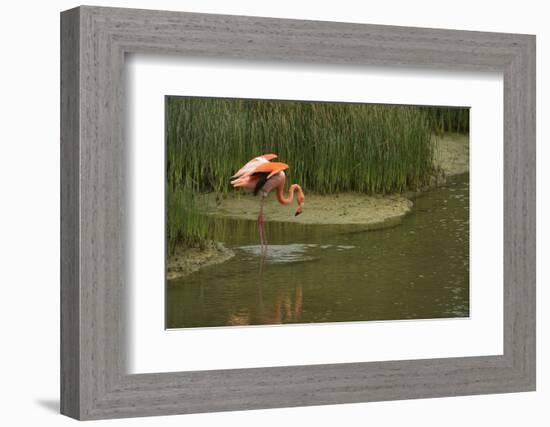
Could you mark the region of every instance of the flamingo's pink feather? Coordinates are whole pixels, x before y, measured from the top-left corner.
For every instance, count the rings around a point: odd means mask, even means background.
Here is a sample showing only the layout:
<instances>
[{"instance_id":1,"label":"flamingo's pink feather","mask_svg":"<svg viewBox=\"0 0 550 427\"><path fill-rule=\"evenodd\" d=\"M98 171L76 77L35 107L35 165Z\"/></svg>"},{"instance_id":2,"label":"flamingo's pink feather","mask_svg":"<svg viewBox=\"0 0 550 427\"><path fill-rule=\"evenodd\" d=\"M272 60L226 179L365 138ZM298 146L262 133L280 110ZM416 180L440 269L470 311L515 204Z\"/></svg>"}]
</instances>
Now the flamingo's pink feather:
<instances>
[{"instance_id":1,"label":"flamingo's pink feather","mask_svg":"<svg viewBox=\"0 0 550 427\"><path fill-rule=\"evenodd\" d=\"M274 154L265 154L260 156L259 156L252 159L248 162L236 172L233 176L233 178L239 178L245 176L250 176L258 166L264 163L267 163L278 156Z\"/></svg>"},{"instance_id":2,"label":"flamingo's pink feather","mask_svg":"<svg viewBox=\"0 0 550 427\"><path fill-rule=\"evenodd\" d=\"M243 187L249 189L254 189L258 178L249 176L245 176L230 182L235 187Z\"/></svg>"}]
</instances>

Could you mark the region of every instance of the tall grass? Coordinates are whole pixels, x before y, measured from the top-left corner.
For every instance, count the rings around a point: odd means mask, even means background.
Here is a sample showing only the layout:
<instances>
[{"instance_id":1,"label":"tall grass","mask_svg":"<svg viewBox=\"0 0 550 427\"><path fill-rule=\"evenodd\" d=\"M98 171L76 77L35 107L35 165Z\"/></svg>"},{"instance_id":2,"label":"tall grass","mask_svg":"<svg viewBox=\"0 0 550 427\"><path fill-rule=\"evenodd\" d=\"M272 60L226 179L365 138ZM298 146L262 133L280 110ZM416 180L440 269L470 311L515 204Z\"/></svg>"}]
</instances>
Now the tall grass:
<instances>
[{"instance_id":1,"label":"tall grass","mask_svg":"<svg viewBox=\"0 0 550 427\"><path fill-rule=\"evenodd\" d=\"M168 231L169 248L179 243L195 245L208 238L209 231L200 213L201 209L195 194L208 191L223 193L230 191L229 177L248 160L262 153L277 153L278 160L289 164L288 181L299 183L305 191L326 194L347 191L370 193L384 193L399 192L426 184L434 172L432 131L467 131L469 113L467 109L359 104L180 97L168 97L166 103Z\"/></svg>"},{"instance_id":2,"label":"tall grass","mask_svg":"<svg viewBox=\"0 0 550 427\"><path fill-rule=\"evenodd\" d=\"M279 154L279 160L290 164L288 174L290 179L317 193L330 193L344 191L358 191L368 193L383 193L399 191L425 184L433 171L431 133L432 120L428 109L405 106L389 106L358 104L293 102L169 97L168 102L168 182L175 188L185 183L200 191L213 191L224 193L231 189L228 179L244 162L262 153L273 152Z\"/></svg>"},{"instance_id":3,"label":"tall grass","mask_svg":"<svg viewBox=\"0 0 550 427\"><path fill-rule=\"evenodd\" d=\"M426 111L430 120L432 130L439 135L445 132L465 133L469 132L469 108L449 107L426 107Z\"/></svg>"},{"instance_id":4,"label":"tall grass","mask_svg":"<svg viewBox=\"0 0 550 427\"><path fill-rule=\"evenodd\" d=\"M170 254L174 253L177 245L180 244L186 247L203 247L207 241L210 234L208 227L208 220L204 213L205 207L201 202L197 194L191 187L184 185L167 192L167 222L166 226L167 240L167 249Z\"/></svg>"}]
</instances>

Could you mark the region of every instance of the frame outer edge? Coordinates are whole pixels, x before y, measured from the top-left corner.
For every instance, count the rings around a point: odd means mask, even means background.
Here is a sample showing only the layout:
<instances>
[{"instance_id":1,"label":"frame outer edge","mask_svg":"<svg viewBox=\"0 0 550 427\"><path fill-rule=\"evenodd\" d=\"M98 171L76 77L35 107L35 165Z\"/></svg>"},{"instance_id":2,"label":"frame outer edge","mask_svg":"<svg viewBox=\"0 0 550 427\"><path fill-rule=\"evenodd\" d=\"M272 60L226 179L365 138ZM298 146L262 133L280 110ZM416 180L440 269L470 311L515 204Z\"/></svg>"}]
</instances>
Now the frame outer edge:
<instances>
[{"instance_id":1,"label":"frame outer edge","mask_svg":"<svg viewBox=\"0 0 550 427\"><path fill-rule=\"evenodd\" d=\"M535 119L536 101L536 69L535 36L522 36L523 43L504 73L504 204L504 229L509 231L504 234L504 352L512 367L511 375L518 391L532 391L536 389L536 213L536 190L535 186L536 170L536 123Z\"/></svg>"},{"instance_id":2,"label":"frame outer edge","mask_svg":"<svg viewBox=\"0 0 550 427\"><path fill-rule=\"evenodd\" d=\"M522 189L524 196L522 213L525 223L521 241L524 246L523 261L525 265L522 278L523 286L521 298L523 299L521 318L524 324L523 338L524 338L523 348L518 345L516 350L522 353L523 372L525 376L526 390L536 391L536 36L526 36L526 41L521 57L522 67L518 77L523 90L523 101L520 105L523 121L520 128L521 138L518 143L522 144L521 157L519 166L522 177Z\"/></svg>"},{"instance_id":3,"label":"frame outer edge","mask_svg":"<svg viewBox=\"0 0 550 427\"><path fill-rule=\"evenodd\" d=\"M61 25L60 40L61 53L60 58L60 116L61 120L60 137L60 162L61 166L60 181L61 190L60 207L60 228L61 232L60 251L60 276L61 280L60 295L60 413L79 420L81 414L80 359L80 304L75 303L80 301L80 262L79 234L80 222L79 201L80 193L79 189L80 169L79 153L80 148L80 12L77 8L62 12L60 16Z\"/></svg>"},{"instance_id":4,"label":"frame outer edge","mask_svg":"<svg viewBox=\"0 0 550 427\"><path fill-rule=\"evenodd\" d=\"M528 376L528 382L532 391L536 391L537 387L537 380L536 375L537 369L536 364L537 354L536 303L536 254L537 252L536 239L536 142L536 37L537 36L533 35L529 37L528 52L529 56L527 73L528 81L528 100L527 104L529 113L527 118L528 122L528 139L530 147L529 153L531 166L530 171L530 183L531 187L530 204L528 208L532 213L530 218L531 222L529 225L530 240L528 258L530 263L529 268L532 275L529 285L530 294L528 298L528 305L529 313L527 330L530 331L528 344L531 353L528 358L527 370Z\"/></svg>"}]
</instances>

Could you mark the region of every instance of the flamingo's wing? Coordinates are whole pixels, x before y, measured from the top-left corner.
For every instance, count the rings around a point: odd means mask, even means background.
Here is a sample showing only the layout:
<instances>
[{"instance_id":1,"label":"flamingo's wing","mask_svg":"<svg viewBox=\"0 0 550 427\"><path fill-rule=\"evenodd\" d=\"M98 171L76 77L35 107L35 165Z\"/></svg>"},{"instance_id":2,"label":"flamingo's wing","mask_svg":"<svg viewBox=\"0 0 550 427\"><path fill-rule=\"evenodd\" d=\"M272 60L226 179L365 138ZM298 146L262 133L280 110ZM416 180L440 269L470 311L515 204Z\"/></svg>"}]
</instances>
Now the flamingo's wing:
<instances>
[{"instance_id":1,"label":"flamingo's wing","mask_svg":"<svg viewBox=\"0 0 550 427\"><path fill-rule=\"evenodd\" d=\"M256 167L264 163L266 163L278 156L275 154L265 154L260 156L259 156L252 159L248 162L235 173L231 178L232 179L241 178L239 177L247 176L251 175L254 171Z\"/></svg>"},{"instance_id":2,"label":"flamingo's wing","mask_svg":"<svg viewBox=\"0 0 550 427\"><path fill-rule=\"evenodd\" d=\"M244 176L246 177L239 178L232 181L231 182L231 183L235 188L240 187L242 187L250 189L254 189L259 179L259 177L255 176Z\"/></svg>"},{"instance_id":3,"label":"flamingo's wing","mask_svg":"<svg viewBox=\"0 0 550 427\"><path fill-rule=\"evenodd\" d=\"M263 163L259 165L255 168L253 173L256 174L264 173L268 173L266 179L269 179L276 174L290 167L286 164L281 162L266 162L268 163Z\"/></svg>"}]
</instances>

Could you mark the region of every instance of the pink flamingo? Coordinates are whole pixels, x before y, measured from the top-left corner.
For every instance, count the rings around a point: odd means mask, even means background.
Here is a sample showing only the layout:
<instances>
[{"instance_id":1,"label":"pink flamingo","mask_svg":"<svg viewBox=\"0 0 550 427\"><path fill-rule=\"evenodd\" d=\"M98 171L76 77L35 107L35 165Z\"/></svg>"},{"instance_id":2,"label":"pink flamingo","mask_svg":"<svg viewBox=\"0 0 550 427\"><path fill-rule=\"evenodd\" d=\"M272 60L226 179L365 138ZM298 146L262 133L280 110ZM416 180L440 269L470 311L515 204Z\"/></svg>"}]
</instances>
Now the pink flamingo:
<instances>
[{"instance_id":1,"label":"pink flamingo","mask_svg":"<svg viewBox=\"0 0 550 427\"><path fill-rule=\"evenodd\" d=\"M274 154L265 154L254 158L248 162L231 177L231 184L235 187L242 187L253 190L254 194L261 193L260 209L257 221L260 237L261 251L263 255L267 250L267 241L265 236L264 219L264 202L270 191L276 189L277 200L284 205L290 204L293 200L295 191L298 191L297 201L298 205L295 216L302 214L305 197L301 187L297 184L292 184L289 189L287 198L283 194L286 177L284 170L288 169L288 165L284 163L270 161L278 156Z\"/></svg>"}]
</instances>

